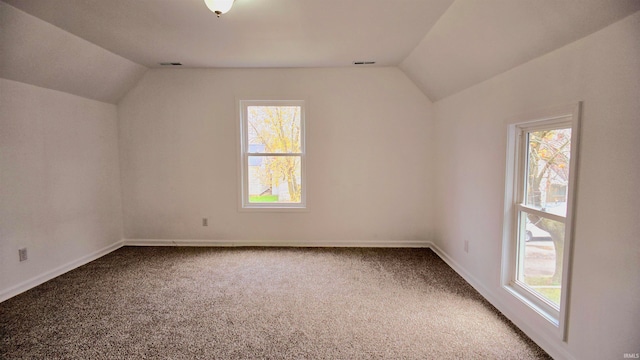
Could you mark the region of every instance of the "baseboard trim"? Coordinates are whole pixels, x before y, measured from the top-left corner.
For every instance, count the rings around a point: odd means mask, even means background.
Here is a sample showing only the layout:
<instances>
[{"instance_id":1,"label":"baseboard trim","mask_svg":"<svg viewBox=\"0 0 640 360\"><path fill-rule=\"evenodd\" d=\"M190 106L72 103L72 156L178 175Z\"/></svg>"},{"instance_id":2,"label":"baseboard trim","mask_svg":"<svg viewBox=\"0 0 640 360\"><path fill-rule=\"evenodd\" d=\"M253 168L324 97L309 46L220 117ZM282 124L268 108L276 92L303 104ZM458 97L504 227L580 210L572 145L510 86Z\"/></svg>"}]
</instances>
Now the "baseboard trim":
<instances>
[{"instance_id":1,"label":"baseboard trim","mask_svg":"<svg viewBox=\"0 0 640 360\"><path fill-rule=\"evenodd\" d=\"M0 303L19 294L33 288L54 278L81 266L86 264L122 247L124 242L121 240L106 247L89 254L37 276L9 288L0 292Z\"/></svg>"},{"instance_id":2,"label":"baseboard trim","mask_svg":"<svg viewBox=\"0 0 640 360\"><path fill-rule=\"evenodd\" d=\"M515 312L503 303L496 294L485 286L463 267L435 244L432 242L430 248L448 265L462 277L488 301L519 328L554 359L561 359L576 360L562 345L551 339L545 334L532 327Z\"/></svg>"},{"instance_id":3,"label":"baseboard trim","mask_svg":"<svg viewBox=\"0 0 640 360\"><path fill-rule=\"evenodd\" d=\"M174 246L197 247L369 247L392 248L429 248L433 244L429 241L413 240L385 241L281 241L259 240L199 240L177 239L124 239L123 246Z\"/></svg>"},{"instance_id":4,"label":"baseboard trim","mask_svg":"<svg viewBox=\"0 0 640 360\"><path fill-rule=\"evenodd\" d=\"M167 239L123 239L113 244L73 261L0 292L0 303L54 278L97 259L124 246L173 246L196 247L368 247L391 248L430 248L446 263L482 295L488 301L500 311L541 347L554 358L560 359L574 359L568 351L530 326L514 312L505 305L494 292L490 290L434 243L430 241L411 240L391 241L317 241L303 242L281 241L223 240L189 240Z\"/></svg>"}]
</instances>

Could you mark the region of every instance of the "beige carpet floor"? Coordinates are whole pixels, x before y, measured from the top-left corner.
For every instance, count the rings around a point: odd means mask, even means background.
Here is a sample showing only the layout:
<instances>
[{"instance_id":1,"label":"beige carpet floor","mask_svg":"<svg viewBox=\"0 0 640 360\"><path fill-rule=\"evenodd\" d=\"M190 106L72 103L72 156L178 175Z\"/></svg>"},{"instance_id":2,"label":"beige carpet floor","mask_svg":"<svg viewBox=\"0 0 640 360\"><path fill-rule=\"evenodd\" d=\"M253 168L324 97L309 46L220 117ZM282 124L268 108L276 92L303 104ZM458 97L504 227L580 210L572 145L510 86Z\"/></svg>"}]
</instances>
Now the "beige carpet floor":
<instances>
[{"instance_id":1,"label":"beige carpet floor","mask_svg":"<svg viewBox=\"0 0 640 360\"><path fill-rule=\"evenodd\" d=\"M516 328L429 249L239 248L187 248L125 247L0 304L0 358L5 359L548 359L548 355Z\"/></svg>"}]
</instances>

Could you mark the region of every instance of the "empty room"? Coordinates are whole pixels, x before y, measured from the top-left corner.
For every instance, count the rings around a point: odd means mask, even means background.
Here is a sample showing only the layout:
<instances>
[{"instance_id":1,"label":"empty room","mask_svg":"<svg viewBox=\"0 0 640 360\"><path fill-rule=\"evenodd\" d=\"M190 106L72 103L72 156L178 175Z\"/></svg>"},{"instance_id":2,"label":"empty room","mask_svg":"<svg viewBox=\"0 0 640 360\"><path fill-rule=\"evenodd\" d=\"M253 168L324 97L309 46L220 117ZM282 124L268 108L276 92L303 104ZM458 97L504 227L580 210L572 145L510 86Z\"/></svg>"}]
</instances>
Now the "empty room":
<instances>
[{"instance_id":1,"label":"empty room","mask_svg":"<svg viewBox=\"0 0 640 360\"><path fill-rule=\"evenodd\" d=\"M0 359L640 359L640 0L0 0Z\"/></svg>"}]
</instances>

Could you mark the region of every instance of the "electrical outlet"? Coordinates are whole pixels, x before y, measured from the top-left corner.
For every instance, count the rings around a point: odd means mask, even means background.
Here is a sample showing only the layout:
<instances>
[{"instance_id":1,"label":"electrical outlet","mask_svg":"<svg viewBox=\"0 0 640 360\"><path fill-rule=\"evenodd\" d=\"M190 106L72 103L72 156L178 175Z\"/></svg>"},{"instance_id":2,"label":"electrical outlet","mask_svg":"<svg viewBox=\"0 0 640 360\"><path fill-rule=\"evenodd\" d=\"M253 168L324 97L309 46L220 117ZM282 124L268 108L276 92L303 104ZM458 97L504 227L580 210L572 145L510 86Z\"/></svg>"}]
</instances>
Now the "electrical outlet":
<instances>
[{"instance_id":1,"label":"electrical outlet","mask_svg":"<svg viewBox=\"0 0 640 360\"><path fill-rule=\"evenodd\" d=\"M208 218L202 218L202 226L206 226L204 227L208 226Z\"/></svg>"},{"instance_id":2,"label":"electrical outlet","mask_svg":"<svg viewBox=\"0 0 640 360\"><path fill-rule=\"evenodd\" d=\"M19 260L20 262L28 260L27 259L27 248L22 248L18 250L19 254Z\"/></svg>"},{"instance_id":3,"label":"electrical outlet","mask_svg":"<svg viewBox=\"0 0 640 360\"><path fill-rule=\"evenodd\" d=\"M469 241L465 241L464 244L464 250L467 254L469 251Z\"/></svg>"}]
</instances>

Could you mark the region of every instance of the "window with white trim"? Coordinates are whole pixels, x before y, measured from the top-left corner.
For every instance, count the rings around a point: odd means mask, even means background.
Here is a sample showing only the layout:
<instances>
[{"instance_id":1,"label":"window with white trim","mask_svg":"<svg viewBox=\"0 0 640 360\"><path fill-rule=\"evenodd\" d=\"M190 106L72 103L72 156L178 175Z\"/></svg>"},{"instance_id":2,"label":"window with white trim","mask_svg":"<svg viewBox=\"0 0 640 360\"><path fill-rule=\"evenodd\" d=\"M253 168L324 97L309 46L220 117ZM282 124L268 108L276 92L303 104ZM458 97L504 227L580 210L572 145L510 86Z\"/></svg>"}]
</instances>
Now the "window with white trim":
<instances>
[{"instance_id":1,"label":"window with white trim","mask_svg":"<svg viewBox=\"0 0 640 360\"><path fill-rule=\"evenodd\" d=\"M305 158L305 109L303 100L240 100L241 154L241 170L242 185L241 198L242 208L267 209L304 209L306 205Z\"/></svg>"},{"instance_id":2,"label":"window with white trim","mask_svg":"<svg viewBox=\"0 0 640 360\"><path fill-rule=\"evenodd\" d=\"M566 315L573 221L573 192L575 188L579 117L579 104L547 112L536 117L530 117L526 122L509 125L509 152L507 168L507 179L505 231L505 256L503 260L503 283L508 290L554 324L564 336L564 319Z\"/></svg>"}]
</instances>

